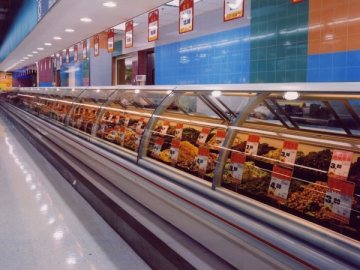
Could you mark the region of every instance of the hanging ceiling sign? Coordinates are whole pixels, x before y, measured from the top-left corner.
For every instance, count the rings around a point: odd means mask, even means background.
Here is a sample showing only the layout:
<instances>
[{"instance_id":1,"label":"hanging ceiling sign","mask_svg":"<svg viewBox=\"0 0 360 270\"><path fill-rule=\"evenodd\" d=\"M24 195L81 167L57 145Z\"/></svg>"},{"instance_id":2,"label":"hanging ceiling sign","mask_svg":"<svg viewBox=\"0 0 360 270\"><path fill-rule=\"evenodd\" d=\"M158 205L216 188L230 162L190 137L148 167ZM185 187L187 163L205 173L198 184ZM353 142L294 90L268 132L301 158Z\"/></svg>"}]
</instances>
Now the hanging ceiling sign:
<instances>
[{"instance_id":1,"label":"hanging ceiling sign","mask_svg":"<svg viewBox=\"0 0 360 270\"><path fill-rule=\"evenodd\" d=\"M244 0L224 0L224 21L228 21L236 19L241 18L244 16Z\"/></svg>"},{"instance_id":2,"label":"hanging ceiling sign","mask_svg":"<svg viewBox=\"0 0 360 270\"><path fill-rule=\"evenodd\" d=\"M159 10L157 9L148 14L148 42L152 42L153 41L158 40L159 21Z\"/></svg>"},{"instance_id":3,"label":"hanging ceiling sign","mask_svg":"<svg viewBox=\"0 0 360 270\"><path fill-rule=\"evenodd\" d=\"M194 0L180 0L179 11L179 32L180 34L188 32L193 30L194 22Z\"/></svg>"},{"instance_id":4,"label":"hanging ceiling sign","mask_svg":"<svg viewBox=\"0 0 360 270\"><path fill-rule=\"evenodd\" d=\"M130 20L132 21L126 22L125 27L125 48L128 48L133 47L133 20Z\"/></svg>"},{"instance_id":5,"label":"hanging ceiling sign","mask_svg":"<svg viewBox=\"0 0 360 270\"><path fill-rule=\"evenodd\" d=\"M94 38L94 55L95 57L99 56L99 35L95 35Z\"/></svg>"},{"instance_id":6,"label":"hanging ceiling sign","mask_svg":"<svg viewBox=\"0 0 360 270\"><path fill-rule=\"evenodd\" d=\"M82 58L84 60L86 60L87 56L87 42L85 39L83 42Z\"/></svg>"},{"instance_id":7,"label":"hanging ceiling sign","mask_svg":"<svg viewBox=\"0 0 360 270\"><path fill-rule=\"evenodd\" d=\"M114 29L110 29L109 31L108 29L108 44L107 42L108 46L107 49L108 53L110 53L114 51Z\"/></svg>"},{"instance_id":8,"label":"hanging ceiling sign","mask_svg":"<svg viewBox=\"0 0 360 270\"><path fill-rule=\"evenodd\" d=\"M77 62L78 60L78 46L76 45L74 45L74 62Z\"/></svg>"}]
</instances>

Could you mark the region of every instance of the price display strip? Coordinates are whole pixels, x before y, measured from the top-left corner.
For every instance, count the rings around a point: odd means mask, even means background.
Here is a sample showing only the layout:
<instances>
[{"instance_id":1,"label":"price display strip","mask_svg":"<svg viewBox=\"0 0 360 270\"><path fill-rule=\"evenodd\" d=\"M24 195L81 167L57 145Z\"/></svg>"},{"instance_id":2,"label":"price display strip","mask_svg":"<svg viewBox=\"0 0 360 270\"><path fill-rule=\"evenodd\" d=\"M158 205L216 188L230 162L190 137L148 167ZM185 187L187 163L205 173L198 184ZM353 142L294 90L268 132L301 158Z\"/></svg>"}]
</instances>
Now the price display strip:
<instances>
[{"instance_id":1,"label":"price display strip","mask_svg":"<svg viewBox=\"0 0 360 270\"><path fill-rule=\"evenodd\" d=\"M196 144L201 145L205 144L207 138L210 133L210 129L206 128L203 128L200 134L199 135L198 140L197 138Z\"/></svg>"},{"instance_id":2,"label":"price display strip","mask_svg":"<svg viewBox=\"0 0 360 270\"><path fill-rule=\"evenodd\" d=\"M237 19L243 17L244 15L244 0L224 0L224 20L225 22L231 20Z\"/></svg>"},{"instance_id":3,"label":"price display strip","mask_svg":"<svg viewBox=\"0 0 360 270\"><path fill-rule=\"evenodd\" d=\"M179 124L179 122L176 126L175 135L174 134L174 139L179 140L183 139L182 138L183 128L183 124Z\"/></svg>"},{"instance_id":4,"label":"price display strip","mask_svg":"<svg viewBox=\"0 0 360 270\"><path fill-rule=\"evenodd\" d=\"M199 172L200 176L201 176L206 173L208 158L210 154L210 152L208 148L200 147L198 150L198 154L196 160L196 170Z\"/></svg>"},{"instance_id":5,"label":"price display strip","mask_svg":"<svg viewBox=\"0 0 360 270\"><path fill-rule=\"evenodd\" d=\"M164 122L161 129L160 134L165 135L167 134L167 130L168 130L170 125L170 121L164 121Z\"/></svg>"},{"instance_id":6,"label":"price display strip","mask_svg":"<svg viewBox=\"0 0 360 270\"><path fill-rule=\"evenodd\" d=\"M339 220L344 223L348 224L350 219L351 209L355 186L355 183L350 182L337 179L329 177L328 180L328 185L329 189L326 191L325 198L324 206L330 209L332 211L327 214L333 218Z\"/></svg>"},{"instance_id":7,"label":"price display strip","mask_svg":"<svg viewBox=\"0 0 360 270\"><path fill-rule=\"evenodd\" d=\"M179 32L180 34L188 32L193 30L194 20L194 0L182 0L181 2L180 0L179 11Z\"/></svg>"},{"instance_id":8,"label":"price display strip","mask_svg":"<svg viewBox=\"0 0 360 270\"><path fill-rule=\"evenodd\" d=\"M164 143L164 139L162 138L156 138L152 153L152 156L158 158L159 158L159 155L161 151L161 149Z\"/></svg>"},{"instance_id":9,"label":"price display strip","mask_svg":"<svg viewBox=\"0 0 360 270\"><path fill-rule=\"evenodd\" d=\"M136 126L136 130L139 130L137 129L142 130L142 126L144 122L144 118L142 117L141 117L138 122Z\"/></svg>"},{"instance_id":10,"label":"price display strip","mask_svg":"<svg viewBox=\"0 0 360 270\"><path fill-rule=\"evenodd\" d=\"M119 134L120 140L120 144L123 148L124 144L125 138L126 127L125 126L121 126L120 129L120 136Z\"/></svg>"},{"instance_id":11,"label":"price display strip","mask_svg":"<svg viewBox=\"0 0 360 270\"><path fill-rule=\"evenodd\" d=\"M254 135L248 135L248 138L245 150L245 153L252 155L256 155L258 150L259 140L260 142L260 136Z\"/></svg>"},{"instance_id":12,"label":"price display strip","mask_svg":"<svg viewBox=\"0 0 360 270\"><path fill-rule=\"evenodd\" d=\"M171 162L174 167L176 163L177 163L179 151L180 145L180 141L173 139L171 143L170 153L171 155Z\"/></svg>"},{"instance_id":13,"label":"price display strip","mask_svg":"<svg viewBox=\"0 0 360 270\"><path fill-rule=\"evenodd\" d=\"M287 199L289 189L292 176L293 172L292 168L288 168L277 165L274 165L271 179L267 195L272 198L276 200L280 203L285 204Z\"/></svg>"},{"instance_id":14,"label":"price display strip","mask_svg":"<svg viewBox=\"0 0 360 270\"><path fill-rule=\"evenodd\" d=\"M128 126L131 116L130 114L126 114L125 116L124 125L126 128Z\"/></svg>"},{"instance_id":15,"label":"price display strip","mask_svg":"<svg viewBox=\"0 0 360 270\"><path fill-rule=\"evenodd\" d=\"M235 182L241 183L245 160L246 159L246 155L244 153L232 152L231 157L231 161L229 169L227 178L232 181Z\"/></svg>"},{"instance_id":16,"label":"price display strip","mask_svg":"<svg viewBox=\"0 0 360 270\"><path fill-rule=\"evenodd\" d=\"M212 146L216 148L214 149L220 150L220 148L221 148L226 137L227 133L226 131L218 130L216 133L216 137L215 144Z\"/></svg>"},{"instance_id":17,"label":"price display strip","mask_svg":"<svg viewBox=\"0 0 360 270\"><path fill-rule=\"evenodd\" d=\"M352 156L353 158L353 153L351 152L344 151L334 150L329 168L328 175L330 177L338 179L345 180L347 179L351 164Z\"/></svg>"},{"instance_id":18,"label":"price display strip","mask_svg":"<svg viewBox=\"0 0 360 270\"><path fill-rule=\"evenodd\" d=\"M293 166L293 165L295 162L296 157L298 148L298 143L296 142L288 141L284 141L281 155L280 160L280 161L288 164L289 165Z\"/></svg>"}]
</instances>

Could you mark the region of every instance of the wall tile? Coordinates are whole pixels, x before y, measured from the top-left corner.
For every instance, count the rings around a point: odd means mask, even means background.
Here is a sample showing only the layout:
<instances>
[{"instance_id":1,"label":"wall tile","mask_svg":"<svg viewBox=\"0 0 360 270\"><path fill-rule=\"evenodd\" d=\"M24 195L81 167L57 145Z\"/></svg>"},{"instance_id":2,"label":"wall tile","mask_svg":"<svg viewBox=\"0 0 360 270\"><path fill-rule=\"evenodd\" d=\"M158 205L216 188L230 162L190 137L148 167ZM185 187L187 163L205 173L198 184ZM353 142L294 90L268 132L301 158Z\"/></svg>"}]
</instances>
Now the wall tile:
<instances>
[{"instance_id":1,"label":"wall tile","mask_svg":"<svg viewBox=\"0 0 360 270\"><path fill-rule=\"evenodd\" d=\"M345 82L346 80L346 68L334 68L333 71L332 82Z\"/></svg>"},{"instance_id":2,"label":"wall tile","mask_svg":"<svg viewBox=\"0 0 360 270\"><path fill-rule=\"evenodd\" d=\"M346 67L347 62L346 58L347 56L346 52L340 52L338 53L334 53L333 56L333 67Z\"/></svg>"},{"instance_id":3,"label":"wall tile","mask_svg":"<svg viewBox=\"0 0 360 270\"><path fill-rule=\"evenodd\" d=\"M358 82L360 80L359 77L360 71L360 67L349 67L348 69L347 67L346 77L346 81L349 82Z\"/></svg>"}]
</instances>

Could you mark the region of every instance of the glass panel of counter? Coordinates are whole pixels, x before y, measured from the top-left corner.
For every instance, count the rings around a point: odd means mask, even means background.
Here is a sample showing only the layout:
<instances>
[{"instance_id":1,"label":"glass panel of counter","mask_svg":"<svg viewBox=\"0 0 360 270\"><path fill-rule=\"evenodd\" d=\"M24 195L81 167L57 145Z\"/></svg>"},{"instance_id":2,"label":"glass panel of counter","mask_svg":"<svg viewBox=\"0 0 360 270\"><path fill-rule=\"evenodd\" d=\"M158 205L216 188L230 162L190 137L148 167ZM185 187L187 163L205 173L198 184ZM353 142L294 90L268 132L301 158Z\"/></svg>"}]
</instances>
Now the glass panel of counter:
<instances>
[{"instance_id":1,"label":"glass panel of counter","mask_svg":"<svg viewBox=\"0 0 360 270\"><path fill-rule=\"evenodd\" d=\"M175 96L164 111L159 115L154 116L154 122L149 129L149 135L144 143L145 151L146 156L185 172L195 176L206 181L212 182L213 174L218 162L220 150L227 135L228 126L242 113L246 106L250 103L251 99L255 94L229 92L223 91L220 97L210 91L184 91L179 95ZM232 143L235 145L239 143L237 139Z\"/></svg>"},{"instance_id":2,"label":"glass panel of counter","mask_svg":"<svg viewBox=\"0 0 360 270\"><path fill-rule=\"evenodd\" d=\"M137 153L139 149L143 133L146 128L150 118L154 112L167 96L171 93L171 88L142 90L140 87L139 89L118 89L108 97L106 102L102 107L99 113L93 132L94 137L101 139L112 145Z\"/></svg>"}]
</instances>

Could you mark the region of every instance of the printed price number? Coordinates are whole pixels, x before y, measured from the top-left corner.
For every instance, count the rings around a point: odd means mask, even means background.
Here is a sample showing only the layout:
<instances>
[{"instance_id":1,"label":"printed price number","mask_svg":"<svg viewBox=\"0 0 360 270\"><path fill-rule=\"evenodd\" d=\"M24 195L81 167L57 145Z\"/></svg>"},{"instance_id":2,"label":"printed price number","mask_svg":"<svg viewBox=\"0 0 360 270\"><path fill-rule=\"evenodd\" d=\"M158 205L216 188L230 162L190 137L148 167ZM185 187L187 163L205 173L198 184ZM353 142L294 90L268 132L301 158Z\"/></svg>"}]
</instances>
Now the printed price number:
<instances>
[{"instance_id":1,"label":"printed price number","mask_svg":"<svg viewBox=\"0 0 360 270\"><path fill-rule=\"evenodd\" d=\"M206 156L198 156L196 160L196 166L200 172L206 172L208 157Z\"/></svg>"},{"instance_id":2,"label":"printed price number","mask_svg":"<svg viewBox=\"0 0 360 270\"><path fill-rule=\"evenodd\" d=\"M290 185L290 181L280 179L276 177L272 177L271 180L269 187L268 193L270 197L272 197L282 202L285 202L287 198L288 194L289 187Z\"/></svg>"},{"instance_id":3,"label":"printed price number","mask_svg":"<svg viewBox=\"0 0 360 270\"><path fill-rule=\"evenodd\" d=\"M231 162L229 168L228 172L228 176L230 179L230 180L239 182L241 181L244 168L244 164L233 162Z\"/></svg>"},{"instance_id":4,"label":"printed price number","mask_svg":"<svg viewBox=\"0 0 360 270\"><path fill-rule=\"evenodd\" d=\"M297 151L292 149L282 149L282 152L280 157L280 161L287 163L293 164L295 163L296 155Z\"/></svg>"},{"instance_id":5,"label":"printed price number","mask_svg":"<svg viewBox=\"0 0 360 270\"><path fill-rule=\"evenodd\" d=\"M245 149L245 153L251 154L252 155L256 155L258 150L258 143L256 142L247 142L246 148Z\"/></svg>"}]
</instances>

